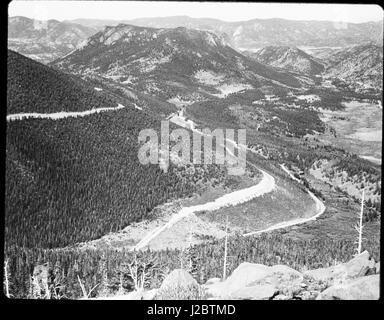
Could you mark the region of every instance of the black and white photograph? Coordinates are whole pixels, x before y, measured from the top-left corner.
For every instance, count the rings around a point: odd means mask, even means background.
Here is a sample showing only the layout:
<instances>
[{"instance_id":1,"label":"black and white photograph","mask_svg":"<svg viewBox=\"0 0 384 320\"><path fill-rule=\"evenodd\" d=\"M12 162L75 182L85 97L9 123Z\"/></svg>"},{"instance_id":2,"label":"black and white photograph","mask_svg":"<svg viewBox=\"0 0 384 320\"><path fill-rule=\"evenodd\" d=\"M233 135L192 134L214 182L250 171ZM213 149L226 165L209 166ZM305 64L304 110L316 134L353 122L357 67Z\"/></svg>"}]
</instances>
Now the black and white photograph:
<instances>
[{"instance_id":1,"label":"black and white photograph","mask_svg":"<svg viewBox=\"0 0 384 320\"><path fill-rule=\"evenodd\" d=\"M8 3L7 48L3 71L7 76L4 151L4 226L3 297L11 300L154 300L145 311L147 318L217 315L236 316L236 300L380 300L380 265L383 57L383 8L377 4L285 3L170 1L67 1L14 0ZM171 303L177 300L218 300L186 309Z\"/></svg>"}]
</instances>

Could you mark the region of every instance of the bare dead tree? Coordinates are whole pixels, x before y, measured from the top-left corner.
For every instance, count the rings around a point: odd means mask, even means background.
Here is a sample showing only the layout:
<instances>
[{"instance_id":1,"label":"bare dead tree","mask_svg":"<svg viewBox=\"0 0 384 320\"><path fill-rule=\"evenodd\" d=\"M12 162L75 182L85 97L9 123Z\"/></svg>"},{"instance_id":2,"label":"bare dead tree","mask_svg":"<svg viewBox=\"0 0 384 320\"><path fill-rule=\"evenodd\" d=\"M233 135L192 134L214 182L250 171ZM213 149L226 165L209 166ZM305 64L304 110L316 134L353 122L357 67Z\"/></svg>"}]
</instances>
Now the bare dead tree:
<instances>
[{"instance_id":1,"label":"bare dead tree","mask_svg":"<svg viewBox=\"0 0 384 320\"><path fill-rule=\"evenodd\" d=\"M4 278L5 294L7 298L11 298L12 295L10 294L9 289L9 275L8 271L9 259L6 259L4 263Z\"/></svg>"},{"instance_id":2,"label":"bare dead tree","mask_svg":"<svg viewBox=\"0 0 384 320\"><path fill-rule=\"evenodd\" d=\"M80 277L77 274L78 281L80 285L83 295L84 300L85 299L89 299L90 296L93 291L99 284L97 284L92 288L90 289L88 293L87 293L86 289L84 285L81 281Z\"/></svg>"},{"instance_id":3,"label":"bare dead tree","mask_svg":"<svg viewBox=\"0 0 384 320\"><path fill-rule=\"evenodd\" d=\"M362 248L362 242L363 236L362 238L363 232L363 220L364 202L364 198L365 190L363 189L361 204L361 208L359 216L359 221L357 225L355 225L355 230L356 230L358 234L358 238L356 242L357 244L357 249L356 247L357 254L358 256L361 252Z\"/></svg>"},{"instance_id":4,"label":"bare dead tree","mask_svg":"<svg viewBox=\"0 0 384 320\"><path fill-rule=\"evenodd\" d=\"M120 295L124 294L125 291L123 285L123 275L124 274L120 273L119 278L119 284L118 291L118 295Z\"/></svg>"},{"instance_id":5,"label":"bare dead tree","mask_svg":"<svg viewBox=\"0 0 384 320\"><path fill-rule=\"evenodd\" d=\"M34 276L30 276L30 287L29 298L34 299L40 299L42 298L41 293L41 289L37 279L38 278Z\"/></svg>"},{"instance_id":6,"label":"bare dead tree","mask_svg":"<svg viewBox=\"0 0 384 320\"><path fill-rule=\"evenodd\" d=\"M135 255L134 261L130 263L128 263L128 273L129 275L132 279L134 283L135 290L139 291L140 290L144 290L144 288L148 280L147 269L146 271L147 266L147 262L141 262L141 264L139 264L137 260L137 256Z\"/></svg>"},{"instance_id":7,"label":"bare dead tree","mask_svg":"<svg viewBox=\"0 0 384 320\"><path fill-rule=\"evenodd\" d=\"M228 214L226 217L226 227L225 231L226 233L225 240L224 257L223 274L223 282L226 278L226 273L227 263L227 259L228 241Z\"/></svg>"}]
</instances>

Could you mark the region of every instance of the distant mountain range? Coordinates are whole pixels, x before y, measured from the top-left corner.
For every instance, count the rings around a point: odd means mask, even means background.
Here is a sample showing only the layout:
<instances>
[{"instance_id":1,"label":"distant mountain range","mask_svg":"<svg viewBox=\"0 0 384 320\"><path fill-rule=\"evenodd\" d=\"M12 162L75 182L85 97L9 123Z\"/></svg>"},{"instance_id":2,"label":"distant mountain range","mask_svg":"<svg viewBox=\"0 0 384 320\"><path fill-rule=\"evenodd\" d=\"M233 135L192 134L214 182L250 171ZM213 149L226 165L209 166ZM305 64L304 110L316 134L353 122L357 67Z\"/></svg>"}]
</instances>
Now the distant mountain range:
<instances>
[{"instance_id":1,"label":"distant mountain range","mask_svg":"<svg viewBox=\"0 0 384 320\"><path fill-rule=\"evenodd\" d=\"M121 20L77 19L60 22L56 20L41 21L22 17L10 17L8 23L8 47L34 59L45 63L66 54L72 50L85 39L108 26L116 26L120 24L128 24L137 26L159 28L170 28L183 27L194 29L211 31L222 37L234 48L240 50L250 50L257 49L267 46L285 46L298 47L302 46L317 47L341 47L371 43L382 46L383 30L383 22L351 23L339 23L328 21L296 21L280 19L256 19L238 22L227 22L215 19L205 18L193 18L186 16L175 16L171 17L151 18L143 18L131 20Z\"/></svg>"},{"instance_id":2,"label":"distant mountain range","mask_svg":"<svg viewBox=\"0 0 384 320\"><path fill-rule=\"evenodd\" d=\"M101 28L106 25L115 25L122 23L146 27L163 28L169 28L182 27L212 31L219 34L226 34L233 47L240 49L254 49L272 45L297 46L348 46L373 42L377 44L382 44L383 30L383 22L350 23L346 23L327 21L297 21L281 19L253 19L248 21L230 22L207 18L193 18L186 16L175 16L171 17L145 18L124 21L79 19L70 21L95 28Z\"/></svg>"},{"instance_id":3,"label":"distant mountain range","mask_svg":"<svg viewBox=\"0 0 384 320\"><path fill-rule=\"evenodd\" d=\"M22 17L9 17L8 47L39 62L48 63L56 60L57 66L70 69L76 73L89 72L130 82L135 76L137 88L145 91L158 90L169 96L169 84L164 88L155 88L150 84L144 84L144 80L149 76L164 80L164 74L174 75L166 78L183 79L183 85L191 88L192 82L186 78L196 74L199 70L208 70L213 72L208 78L224 72L236 83L243 78L242 85L255 86L255 82L267 79L293 87L301 86L295 78L286 72L293 72L308 76L323 74L332 77L341 77L350 82L360 83L364 82L370 86L380 86L382 74L382 41L383 35L382 22L352 23L339 23L323 21L294 21L279 19L256 19L240 22L227 22L214 19L191 18L186 16L176 16L160 18L143 18L124 21L89 19L79 19L60 22L56 20L40 21ZM280 68L281 73L265 66ZM236 53L231 47L243 53ZM217 46L209 45L213 41Z\"/></svg>"},{"instance_id":4,"label":"distant mountain range","mask_svg":"<svg viewBox=\"0 0 384 320\"><path fill-rule=\"evenodd\" d=\"M382 89L383 65L383 47L373 44L366 44L339 48L325 48L307 49L307 53L295 47L279 46L269 46L253 51L243 51L244 54L261 63L281 69L311 76L321 75L326 78L331 79L337 79L343 81L351 87L357 89L371 88Z\"/></svg>"},{"instance_id":5,"label":"distant mountain range","mask_svg":"<svg viewBox=\"0 0 384 320\"><path fill-rule=\"evenodd\" d=\"M268 46L258 50L255 52L248 51L244 51L243 53L259 62L279 68L291 71L305 74L310 75L317 75L322 73L325 69L323 63L317 59L313 57L301 50L295 47L281 46Z\"/></svg>"},{"instance_id":6,"label":"distant mountain range","mask_svg":"<svg viewBox=\"0 0 384 320\"><path fill-rule=\"evenodd\" d=\"M75 48L79 43L97 31L96 29L74 23L62 22L55 20L42 21L31 19L24 17L10 17L8 21L8 48L16 51L22 54L40 62L46 63L64 55Z\"/></svg>"},{"instance_id":7,"label":"distant mountain range","mask_svg":"<svg viewBox=\"0 0 384 320\"><path fill-rule=\"evenodd\" d=\"M196 92L201 98L206 94L220 96L245 89L256 88L263 86L279 86L300 87L301 83L297 78L285 71L279 71L246 57L229 46L225 39L211 32L182 28L164 29L147 28L121 24L114 27L108 27L91 37L79 47L68 55L53 62L52 65L66 72L89 76L98 76L121 83L139 90L171 99L179 94L188 95Z\"/></svg>"}]
</instances>

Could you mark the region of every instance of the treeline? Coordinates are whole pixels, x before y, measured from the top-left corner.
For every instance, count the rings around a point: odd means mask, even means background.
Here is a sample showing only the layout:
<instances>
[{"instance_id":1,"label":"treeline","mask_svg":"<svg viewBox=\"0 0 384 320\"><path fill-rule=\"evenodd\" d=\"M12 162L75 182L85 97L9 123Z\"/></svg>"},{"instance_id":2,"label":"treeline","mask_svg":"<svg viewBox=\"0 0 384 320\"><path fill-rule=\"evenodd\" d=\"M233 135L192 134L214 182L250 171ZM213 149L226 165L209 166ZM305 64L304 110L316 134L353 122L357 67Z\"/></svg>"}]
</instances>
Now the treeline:
<instances>
[{"instance_id":1,"label":"treeline","mask_svg":"<svg viewBox=\"0 0 384 320\"><path fill-rule=\"evenodd\" d=\"M58 296L74 299L82 296L78 276L87 289L98 285L91 295L96 297L102 293L113 294L122 289L126 292L133 290L133 281L127 269L127 265L136 259L139 265L145 265L145 272L149 275L146 289L159 287L165 275L176 268L187 268L199 283L203 283L210 278L222 276L224 248L224 240L215 240L204 244L197 245L186 250L172 250L136 252L103 250L92 250L82 251L73 249L57 250L29 249L12 246L5 253L5 257L9 262L10 293L19 298L25 298L30 297L31 280L35 266L44 265L49 269L49 284L52 290L59 290ZM240 263L245 262L261 263L266 265L285 264L299 270L332 266L336 262L346 262L354 256L356 246L353 240L335 240L328 238L324 238L312 240L298 240L276 233L245 238L240 236L229 238L228 251L227 273L230 274ZM379 259L379 244L377 240L364 240L363 248L369 251L377 262Z\"/></svg>"}]
</instances>

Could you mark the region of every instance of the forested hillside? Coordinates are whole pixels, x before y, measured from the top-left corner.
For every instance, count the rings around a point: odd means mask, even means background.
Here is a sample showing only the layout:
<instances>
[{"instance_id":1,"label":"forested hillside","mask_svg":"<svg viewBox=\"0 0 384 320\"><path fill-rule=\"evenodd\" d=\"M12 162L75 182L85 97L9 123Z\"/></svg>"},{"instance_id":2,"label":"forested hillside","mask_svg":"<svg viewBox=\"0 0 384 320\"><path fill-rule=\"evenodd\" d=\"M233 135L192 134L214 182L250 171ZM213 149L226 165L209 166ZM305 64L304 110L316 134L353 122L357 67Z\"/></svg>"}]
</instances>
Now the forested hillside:
<instances>
[{"instance_id":1,"label":"forested hillside","mask_svg":"<svg viewBox=\"0 0 384 320\"><path fill-rule=\"evenodd\" d=\"M202 186L199 182L208 176L224 176L218 167L212 166L208 168L198 168L187 174L185 168L171 167L166 174L156 165L141 165L138 160L138 135L142 128L158 128L160 123L139 109L126 107L117 111L112 111L80 118L67 118L59 120L41 119L31 119L7 122L6 159L6 193L5 197L6 223L5 238L8 245L13 244L29 247L57 247L97 238L111 231L118 231L133 221L142 220L157 205L175 197L179 198L190 194ZM86 83L55 71L14 53L10 53L13 70L8 86L8 109L14 111L36 111L32 109L35 105L45 108L38 111L55 111L73 107L77 110L86 110L92 107L111 105L116 106L110 98L101 94L96 96ZM24 65L22 73L16 66ZM21 110L21 102L25 102L26 106Z\"/></svg>"},{"instance_id":2,"label":"forested hillside","mask_svg":"<svg viewBox=\"0 0 384 320\"><path fill-rule=\"evenodd\" d=\"M116 107L117 105L104 94L99 93L91 86L80 79L60 72L39 63L10 50L8 50L8 54L7 65L8 69L7 76L7 114L27 112L49 113L65 111L82 111L94 108L109 107Z\"/></svg>"},{"instance_id":3,"label":"forested hillside","mask_svg":"<svg viewBox=\"0 0 384 320\"><path fill-rule=\"evenodd\" d=\"M382 89L383 69L383 49L382 45L368 44L366 45L362 45L339 49L332 54L325 60L328 65L326 72L326 76L340 79L352 85L352 87L375 88L379 93Z\"/></svg>"}]
</instances>

